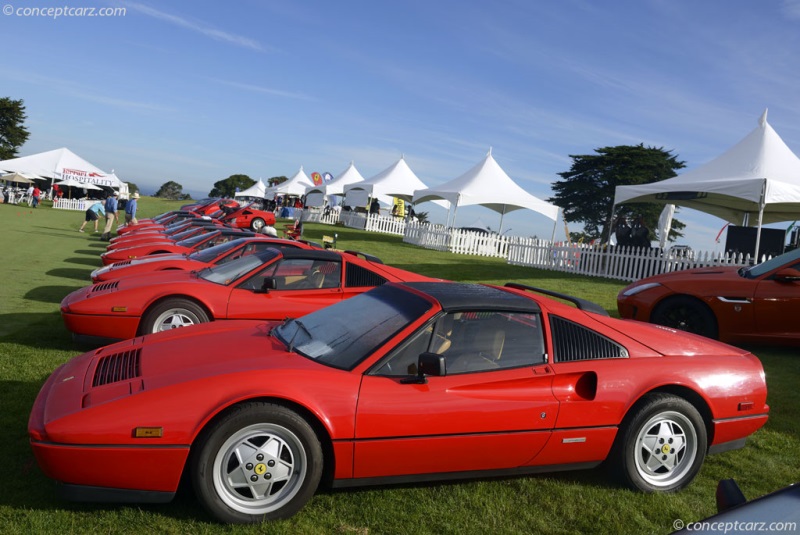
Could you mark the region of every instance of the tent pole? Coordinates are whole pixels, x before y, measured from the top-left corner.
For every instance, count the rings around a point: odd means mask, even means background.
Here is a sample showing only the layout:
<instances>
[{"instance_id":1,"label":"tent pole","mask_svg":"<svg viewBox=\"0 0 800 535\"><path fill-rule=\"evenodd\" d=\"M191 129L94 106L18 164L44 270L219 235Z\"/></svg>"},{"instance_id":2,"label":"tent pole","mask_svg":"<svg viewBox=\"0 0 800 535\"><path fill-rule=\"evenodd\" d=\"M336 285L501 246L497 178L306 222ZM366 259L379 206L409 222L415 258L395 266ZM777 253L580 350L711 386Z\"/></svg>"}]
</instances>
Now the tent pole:
<instances>
[{"instance_id":1,"label":"tent pole","mask_svg":"<svg viewBox=\"0 0 800 535\"><path fill-rule=\"evenodd\" d=\"M754 256L756 265L759 262L758 255L759 251L764 208L765 206L766 180L765 178L762 188L761 197L759 207L758 223Z\"/></svg>"},{"instance_id":2,"label":"tent pole","mask_svg":"<svg viewBox=\"0 0 800 535\"><path fill-rule=\"evenodd\" d=\"M502 232L503 224L503 220L507 205L504 204L503 206L503 210L501 213L500 224L498 233L501 234Z\"/></svg>"},{"instance_id":3,"label":"tent pole","mask_svg":"<svg viewBox=\"0 0 800 535\"><path fill-rule=\"evenodd\" d=\"M561 211L560 206L557 211L557 214L554 223L553 231L551 237L551 245L555 244L554 243L557 225L558 223L559 213L560 215Z\"/></svg>"}]
</instances>

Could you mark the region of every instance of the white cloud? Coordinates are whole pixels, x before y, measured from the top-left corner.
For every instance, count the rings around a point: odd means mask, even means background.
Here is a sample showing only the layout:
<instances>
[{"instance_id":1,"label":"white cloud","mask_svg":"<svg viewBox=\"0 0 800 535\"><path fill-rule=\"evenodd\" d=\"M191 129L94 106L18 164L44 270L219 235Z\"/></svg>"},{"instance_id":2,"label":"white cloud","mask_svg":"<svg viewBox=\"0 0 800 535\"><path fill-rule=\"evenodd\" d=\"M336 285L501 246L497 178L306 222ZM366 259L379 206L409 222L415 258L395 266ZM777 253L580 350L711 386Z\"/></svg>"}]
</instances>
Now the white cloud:
<instances>
[{"instance_id":1,"label":"white cloud","mask_svg":"<svg viewBox=\"0 0 800 535\"><path fill-rule=\"evenodd\" d=\"M220 30L199 22L195 22L179 16L170 14L139 3L126 3L125 5L143 14L195 32L211 38L215 40L258 51L263 51L264 47L257 41L253 39Z\"/></svg>"}]
</instances>

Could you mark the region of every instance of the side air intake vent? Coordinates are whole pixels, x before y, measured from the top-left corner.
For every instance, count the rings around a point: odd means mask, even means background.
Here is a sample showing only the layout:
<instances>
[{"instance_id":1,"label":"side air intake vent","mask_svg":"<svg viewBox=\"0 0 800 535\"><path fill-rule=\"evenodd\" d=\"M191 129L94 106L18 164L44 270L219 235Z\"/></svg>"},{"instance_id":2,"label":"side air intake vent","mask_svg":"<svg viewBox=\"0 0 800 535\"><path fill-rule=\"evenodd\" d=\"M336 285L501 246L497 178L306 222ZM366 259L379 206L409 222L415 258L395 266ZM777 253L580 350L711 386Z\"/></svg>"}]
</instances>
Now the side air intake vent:
<instances>
[{"instance_id":1,"label":"side air intake vent","mask_svg":"<svg viewBox=\"0 0 800 535\"><path fill-rule=\"evenodd\" d=\"M92 293L116 289L120 281L113 281L110 282L95 284L92 289Z\"/></svg>"},{"instance_id":2,"label":"side air intake vent","mask_svg":"<svg viewBox=\"0 0 800 535\"><path fill-rule=\"evenodd\" d=\"M345 287L375 287L380 286L387 282L386 278L362 267L352 263L348 263L346 269L346 276Z\"/></svg>"},{"instance_id":3,"label":"side air intake vent","mask_svg":"<svg viewBox=\"0 0 800 535\"><path fill-rule=\"evenodd\" d=\"M628 353L625 348L600 334L571 321L551 316L550 321L553 338L553 344L554 362L567 362L585 360L620 358L628 358Z\"/></svg>"},{"instance_id":4,"label":"side air intake vent","mask_svg":"<svg viewBox=\"0 0 800 535\"><path fill-rule=\"evenodd\" d=\"M121 352L103 357L98 363L94 376L92 384L93 387L129 380L140 376L140 356L141 348L136 350Z\"/></svg>"},{"instance_id":5,"label":"side air intake vent","mask_svg":"<svg viewBox=\"0 0 800 535\"><path fill-rule=\"evenodd\" d=\"M115 262L113 264L113 267L116 267L128 265L132 264L132 260L125 260L121 261Z\"/></svg>"}]
</instances>

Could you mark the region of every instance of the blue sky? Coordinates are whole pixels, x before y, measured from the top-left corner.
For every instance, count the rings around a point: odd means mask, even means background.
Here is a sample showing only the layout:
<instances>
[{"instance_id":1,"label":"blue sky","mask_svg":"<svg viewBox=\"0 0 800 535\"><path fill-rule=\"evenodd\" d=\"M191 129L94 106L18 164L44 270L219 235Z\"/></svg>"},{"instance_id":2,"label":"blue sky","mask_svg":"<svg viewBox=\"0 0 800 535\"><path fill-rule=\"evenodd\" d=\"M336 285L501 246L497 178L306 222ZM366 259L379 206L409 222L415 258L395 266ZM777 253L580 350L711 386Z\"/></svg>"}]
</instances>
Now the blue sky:
<instances>
[{"instance_id":1,"label":"blue sky","mask_svg":"<svg viewBox=\"0 0 800 535\"><path fill-rule=\"evenodd\" d=\"M457 177L479 162L490 148L499 165L524 189L543 199L553 195L549 185L571 166L570 154L591 154L598 147L641 143L673 151L690 169L716 157L748 134L768 107L770 123L795 153L800 152L800 0L558 0L351 2L283 1L103 2L88 0L70 7L125 7L125 14L112 17L26 17L15 14L20 7L63 7L64 3L3 0L0 96L25 99L31 135L20 156L66 146L94 164L151 193L171 179L196 197L207 194L214 182L240 172L257 179L292 174L299 170L341 173L352 160L366 179L385 169L404 154L409 167L430 187ZM715 250L714 238L725 221L684 209L678 217L688 223L686 243L698 248ZM550 237L554 224L537 213L518 211L506 216L504 227L514 234ZM479 207L459 210L457 225L468 225L478 217L496 229L500 215ZM428 204L433 220L443 220L447 212ZM563 239L564 227L559 222L555 237Z\"/></svg>"}]
</instances>

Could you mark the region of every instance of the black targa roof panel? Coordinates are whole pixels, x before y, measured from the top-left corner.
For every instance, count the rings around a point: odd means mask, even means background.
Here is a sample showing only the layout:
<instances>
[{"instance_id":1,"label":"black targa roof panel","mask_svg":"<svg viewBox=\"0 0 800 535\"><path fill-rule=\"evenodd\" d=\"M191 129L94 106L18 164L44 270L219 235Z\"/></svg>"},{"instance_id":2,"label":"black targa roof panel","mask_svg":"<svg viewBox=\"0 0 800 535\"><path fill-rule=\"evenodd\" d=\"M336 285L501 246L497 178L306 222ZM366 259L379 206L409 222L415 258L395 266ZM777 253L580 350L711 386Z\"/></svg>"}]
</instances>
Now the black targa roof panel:
<instances>
[{"instance_id":1,"label":"black targa roof panel","mask_svg":"<svg viewBox=\"0 0 800 535\"><path fill-rule=\"evenodd\" d=\"M437 300L446 311L472 310L492 310L537 313L541 311L538 305L534 300L498 288L475 284L470 284L451 282L409 282L404 285L425 293Z\"/></svg>"}]
</instances>

